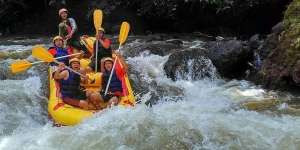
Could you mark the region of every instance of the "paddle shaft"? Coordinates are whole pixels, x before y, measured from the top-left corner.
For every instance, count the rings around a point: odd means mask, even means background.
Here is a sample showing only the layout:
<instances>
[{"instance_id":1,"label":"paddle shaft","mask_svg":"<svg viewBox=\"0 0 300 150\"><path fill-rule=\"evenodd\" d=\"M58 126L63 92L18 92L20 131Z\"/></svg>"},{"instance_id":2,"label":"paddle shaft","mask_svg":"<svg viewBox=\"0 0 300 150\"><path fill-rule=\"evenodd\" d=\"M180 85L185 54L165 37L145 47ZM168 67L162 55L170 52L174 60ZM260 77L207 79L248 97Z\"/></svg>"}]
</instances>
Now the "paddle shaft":
<instances>
[{"instance_id":1,"label":"paddle shaft","mask_svg":"<svg viewBox=\"0 0 300 150\"><path fill-rule=\"evenodd\" d=\"M66 68L71 71L72 71L77 74L83 77L84 77L86 76L76 71L68 66L63 66ZM53 61L58 64L61 63L56 60Z\"/></svg>"},{"instance_id":2,"label":"paddle shaft","mask_svg":"<svg viewBox=\"0 0 300 150\"><path fill-rule=\"evenodd\" d=\"M57 57L54 59L66 58L66 57L75 56L83 53L76 53L74 54L69 55L58 57Z\"/></svg>"},{"instance_id":3,"label":"paddle shaft","mask_svg":"<svg viewBox=\"0 0 300 150\"><path fill-rule=\"evenodd\" d=\"M115 69L117 59L118 59L117 55L114 61L113 67L110 74L108 82L106 86L105 92L104 96L105 95L106 97L108 90L111 80L113 74ZM117 51L118 53L121 47L121 44L120 44L118 49Z\"/></svg>"},{"instance_id":4,"label":"paddle shaft","mask_svg":"<svg viewBox=\"0 0 300 150\"><path fill-rule=\"evenodd\" d=\"M98 47L99 41L100 40L96 39L96 52L95 56L96 54L95 63L95 72L97 72L98 68Z\"/></svg>"},{"instance_id":5,"label":"paddle shaft","mask_svg":"<svg viewBox=\"0 0 300 150\"><path fill-rule=\"evenodd\" d=\"M54 58L57 59L59 59L68 57L73 56L75 56L83 53L76 53L74 54L68 55ZM32 65L42 63L46 61L36 61L38 62L29 63Z\"/></svg>"}]
</instances>

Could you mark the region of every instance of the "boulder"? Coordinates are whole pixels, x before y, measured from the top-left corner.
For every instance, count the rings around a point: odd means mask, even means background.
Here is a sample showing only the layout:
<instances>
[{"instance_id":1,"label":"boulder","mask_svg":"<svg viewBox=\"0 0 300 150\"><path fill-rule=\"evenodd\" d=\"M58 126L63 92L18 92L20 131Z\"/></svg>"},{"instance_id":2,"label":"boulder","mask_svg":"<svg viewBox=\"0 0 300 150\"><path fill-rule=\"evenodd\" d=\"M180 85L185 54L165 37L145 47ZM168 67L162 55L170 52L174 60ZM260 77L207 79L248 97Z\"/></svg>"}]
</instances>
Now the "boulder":
<instances>
[{"instance_id":1,"label":"boulder","mask_svg":"<svg viewBox=\"0 0 300 150\"><path fill-rule=\"evenodd\" d=\"M243 77L245 72L249 67L248 62L251 62L253 59L253 53L249 48L248 44L245 42L233 39L233 40L211 41L206 43L204 47L208 50L208 56L216 67L221 76L229 78L236 78Z\"/></svg>"},{"instance_id":2,"label":"boulder","mask_svg":"<svg viewBox=\"0 0 300 150\"><path fill-rule=\"evenodd\" d=\"M217 70L214 66L210 59L207 56L207 50L203 49L185 49L187 50L178 51L170 55L170 56L167 62L165 63L164 68L165 71L167 76L173 80L181 79L190 80L199 80L204 78L208 78L212 79L217 78Z\"/></svg>"}]
</instances>

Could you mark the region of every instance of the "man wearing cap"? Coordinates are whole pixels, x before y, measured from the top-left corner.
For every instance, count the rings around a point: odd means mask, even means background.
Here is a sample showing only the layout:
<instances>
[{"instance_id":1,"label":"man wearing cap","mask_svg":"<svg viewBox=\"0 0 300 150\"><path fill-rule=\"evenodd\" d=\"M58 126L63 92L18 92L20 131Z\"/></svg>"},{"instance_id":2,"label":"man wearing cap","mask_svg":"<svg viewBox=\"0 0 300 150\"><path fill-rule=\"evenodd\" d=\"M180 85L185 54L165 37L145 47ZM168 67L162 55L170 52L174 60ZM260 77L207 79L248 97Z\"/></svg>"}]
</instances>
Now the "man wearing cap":
<instances>
[{"instance_id":1,"label":"man wearing cap","mask_svg":"<svg viewBox=\"0 0 300 150\"><path fill-rule=\"evenodd\" d=\"M109 78L112 71L114 61L113 59L109 57L106 57L102 59L102 61L103 63L101 67L102 75L102 90L98 93L92 93L91 96L95 101L102 102L107 102L109 107L113 105L117 105L119 102L121 96L123 96L123 88L121 79L122 77L125 73L125 69L117 73L116 69L114 72L113 72L111 80L109 85L107 94L105 96L105 89L108 83ZM126 65L122 63L122 61L121 60L122 65Z\"/></svg>"},{"instance_id":2,"label":"man wearing cap","mask_svg":"<svg viewBox=\"0 0 300 150\"><path fill-rule=\"evenodd\" d=\"M96 34L96 41L94 42L93 51L94 51L92 57L90 66L93 70L95 69L96 53L96 43L98 40L98 53L97 58L98 64L101 60L102 58L107 57L112 57L111 40L108 39L104 37L105 30L103 29L105 28L100 27L98 31L98 34ZM100 65L98 65L98 71L100 71Z\"/></svg>"},{"instance_id":3,"label":"man wearing cap","mask_svg":"<svg viewBox=\"0 0 300 150\"><path fill-rule=\"evenodd\" d=\"M68 10L64 8L63 8L59 10L59 16L61 20L60 24L59 25L59 35L64 38L63 39L67 41L67 45L68 45L79 50L84 50L82 51L87 52L87 48L82 44L80 43L80 39L78 34L77 33L78 28L77 27L76 21L73 18L69 17L68 19Z\"/></svg>"},{"instance_id":4,"label":"man wearing cap","mask_svg":"<svg viewBox=\"0 0 300 150\"><path fill-rule=\"evenodd\" d=\"M48 50L56 59L56 57L60 57L64 56L69 55L71 54L70 50L66 48L63 48L63 38L60 36L55 36L52 41L54 46L49 48ZM66 65L70 64L69 63L69 58L67 57L63 58L58 59L58 61L64 63Z\"/></svg>"},{"instance_id":5,"label":"man wearing cap","mask_svg":"<svg viewBox=\"0 0 300 150\"><path fill-rule=\"evenodd\" d=\"M57 71L55 71L54 75L54 79L58 80L60 84L60 92L64 103L84 109L90 109L90 107L93 103L93 99L90 99L89 93L81 89L80 83L84 83L88 80L87 77L82 77L72 71L65 69L63 63L60 63ZM78 58L74 58L69 61L69 63L70 67L76 71L80 72L84 74L80 68L80 62ZM95 109L95 106L91 107Z\"/></svg>"}]
</instances>

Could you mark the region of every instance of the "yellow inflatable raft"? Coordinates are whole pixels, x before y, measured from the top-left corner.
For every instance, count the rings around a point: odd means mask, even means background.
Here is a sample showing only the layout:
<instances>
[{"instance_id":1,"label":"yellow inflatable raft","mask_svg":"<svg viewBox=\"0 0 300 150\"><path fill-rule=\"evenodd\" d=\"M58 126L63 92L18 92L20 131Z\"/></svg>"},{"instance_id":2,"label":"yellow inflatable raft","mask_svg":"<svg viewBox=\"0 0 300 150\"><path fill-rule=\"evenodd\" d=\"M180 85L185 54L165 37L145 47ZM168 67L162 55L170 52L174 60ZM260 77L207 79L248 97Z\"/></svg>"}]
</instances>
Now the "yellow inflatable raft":
<instances>
[{"instance_id":1,"label":"yellow inflatable raft","mask_svg":"<svg viewBox=\"0 0 300 150\"><path fill-rule=\"evenodd\" d=\"M49 76L50 92L48 106L48 110L49 114L55 123L61 125L74 125L78 124L83 120L90 117L94 114L95 110L85 110L66 104L62 101L61 96L59 89L59 83L53 79L52 75L53 71L50 67L49 72ZM122 97L121 98L119 105L126 106L134 106L135 104L135 99L127 74L124 74L123 77L122 82L124 89L125 93L123 92L124 96ZM97 82L89 83L91 84L84 85L87 90L99 91L101 87L101 73L89 73L88 76L93 79ZM80 64L85 64L90 61L86 59L82 59ZM106 104L104 103L100 105L105 108ZM89 45L92 45L92 40L90 40Z\"/></svg>"}]
</instances>

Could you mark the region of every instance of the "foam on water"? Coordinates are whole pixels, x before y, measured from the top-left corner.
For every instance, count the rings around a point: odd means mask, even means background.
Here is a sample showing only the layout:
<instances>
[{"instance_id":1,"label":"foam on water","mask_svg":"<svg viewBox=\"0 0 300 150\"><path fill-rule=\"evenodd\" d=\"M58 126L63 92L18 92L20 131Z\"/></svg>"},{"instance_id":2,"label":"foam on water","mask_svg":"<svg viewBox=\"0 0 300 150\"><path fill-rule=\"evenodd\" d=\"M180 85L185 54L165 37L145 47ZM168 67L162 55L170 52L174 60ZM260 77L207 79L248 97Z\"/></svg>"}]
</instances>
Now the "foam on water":
<instances>
[{"instance_id":1,"label":"foam on water","mask_svg":"<svg viewBox=\"0 0 300 150\"><path fill-rule=\"evenodd\" d=\"M115 107L96 114L95 116L74 127L52 127L51 122L45 123L47 119L44 106L42 105L44 100L39 96L40 82L38 77L32 77L26 80L9 80L0 82L0 149L25 150L38 150L43 149L47 150L62 149L66 150L99 149L131 149L135 150L162 149L272 149L300 149L300 117L284 115L280 116L269 113L261 113L233 108L232 106L248 99L258 99L266 97L267 93L266 91L246 81L240 81L234 80L229 82L219 79L211 80L207 79L196 81L186 80L172 81L165 76L163 66L169 56L161 56L146 54L142 55L128 59L128 63L141 75L145 82L155 82L161 86L173 86L183 90L183 100L175 102L171 101L162 101L158 104L150 108L142 103L133 108ZM148 92L140 96L143 102L148 101L150 93ZM161 101L165 97L159 97Z\"/></svg>"},{"instance_id":2,"label":"foam on water","mask_svg":"<svg viewBox=\"0 0 300 150\"><path fill-rule=\"evenodd\" d=\"M7 51L11 50L16 51L20 51L32 49L33 46L31 45L0 45L0 51Z\"/></svg>"},{"instance_id":3,"label":"foam on water","mask_svg":"<svg viewBox=\"0 0 300 150\"><path fill-rule=\"evenodd\" d=\"M0 122L1 120L0 127L0 135L9 135L18 130L23 130L23 129L27 130L27 128L32 126L39 125L44 122L45 122L46 118L45 113L46 115L46 110L42 105L46 103L42 102L46 100L39 95L40 91L41 83L39 77L31 77L25 80L4 80L0 82Z\"/></svg>"}]
</instances>

